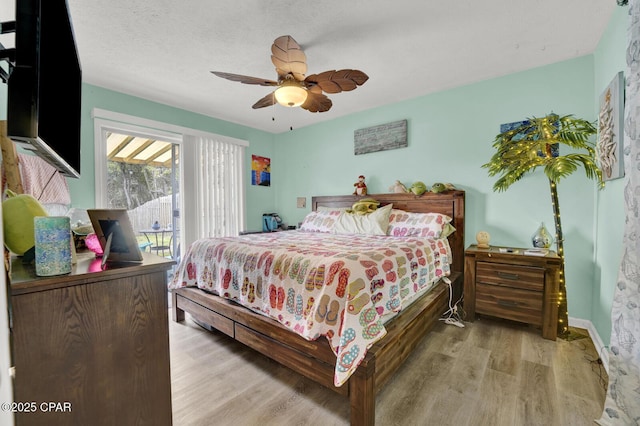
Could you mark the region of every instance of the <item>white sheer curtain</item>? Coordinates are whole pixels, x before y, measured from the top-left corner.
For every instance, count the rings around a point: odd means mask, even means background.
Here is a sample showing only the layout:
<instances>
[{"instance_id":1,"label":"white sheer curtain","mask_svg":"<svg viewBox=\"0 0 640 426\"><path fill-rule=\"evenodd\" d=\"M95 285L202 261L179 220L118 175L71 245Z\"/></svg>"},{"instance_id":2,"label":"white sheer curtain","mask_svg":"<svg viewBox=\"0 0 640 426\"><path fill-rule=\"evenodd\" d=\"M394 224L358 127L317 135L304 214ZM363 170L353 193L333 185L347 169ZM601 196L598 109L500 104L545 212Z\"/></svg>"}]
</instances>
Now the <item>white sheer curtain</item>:
<instances>
[{"instance_id":1,"label":"white sheer curtain","mask_svg":"<svg viewBox=\"0 0 640 426\"><path fill-rule=\"evenodd\" d=\"M195 145L196 167L195 174L196 184L195 199L196 221L195 225L195 238L230 236L237 235L244 227L245 206L244 199L244 165L245 145L231 142L222 138L217 138L205 136L194 136L192 139Z\"/></svg>"}]
</instances>

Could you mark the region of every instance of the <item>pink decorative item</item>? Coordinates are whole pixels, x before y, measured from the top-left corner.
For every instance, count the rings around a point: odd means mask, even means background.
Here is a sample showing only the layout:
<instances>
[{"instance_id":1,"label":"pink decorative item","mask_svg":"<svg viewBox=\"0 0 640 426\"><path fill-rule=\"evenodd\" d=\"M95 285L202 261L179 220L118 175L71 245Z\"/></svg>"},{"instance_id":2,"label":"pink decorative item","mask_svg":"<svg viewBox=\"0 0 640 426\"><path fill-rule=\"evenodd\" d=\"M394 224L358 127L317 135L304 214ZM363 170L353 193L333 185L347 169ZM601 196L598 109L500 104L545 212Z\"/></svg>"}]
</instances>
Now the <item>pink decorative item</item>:
<instances>
[{"instance_id":1,"label":"pink decorative item","mask_svg":"<svg viewBox=\"0 0 640 426\"><path fill-rule=\"evenodd\" d=\"M96 258L90 263L88 268L88 272L98 272L103 270L102 265L102 261L98 258Z\"/></svg>"},{"instance_id":2,"label":"pink decorative item","mask_svg":"<svg viewBox=\"0 0 640 426\"><path fill-rule=\"evenodd\" d=\"M86 236L85 241L86 247L90 250L95 253L97 257L101 257L103 254L103 250L101 246L97 236L95 233L91 233Z\"/></svg>"}]
</instances>

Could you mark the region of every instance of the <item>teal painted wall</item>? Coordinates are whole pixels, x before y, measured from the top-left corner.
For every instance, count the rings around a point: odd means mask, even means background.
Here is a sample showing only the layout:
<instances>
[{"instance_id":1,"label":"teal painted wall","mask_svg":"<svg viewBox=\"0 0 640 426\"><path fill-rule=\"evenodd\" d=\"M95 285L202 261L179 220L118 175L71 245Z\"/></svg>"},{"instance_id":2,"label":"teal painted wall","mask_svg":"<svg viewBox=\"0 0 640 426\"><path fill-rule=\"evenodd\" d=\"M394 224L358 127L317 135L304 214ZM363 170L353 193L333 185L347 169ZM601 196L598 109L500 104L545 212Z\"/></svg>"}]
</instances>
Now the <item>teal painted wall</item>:
<instances>
[{"instance_id":1,"label":"teal painted wall","mask_svg":"<svg viewBox=\"0 0 640 426\"><path fill-rule=\"evenodd\" d=\"M82 143L81 162L81 179L68 179L74 207L86 208L94 206L94 130L91 112L95 108L126 114L142 118L213 133L250 141L245 156L247 186L246 191L247 215L247 226L252 229L260 227L260 219L256 219L254 212L274 209L274 196L271 188L250 186L250 173L251 155L255 154L269 157L273 155L273 135L268 133L194 113L160 104L88 84L83 84L81 134Z\"/></svg>"},{"instance_id":2,"label":"teal painted wall","mask_svg":"<svg viewBox=\"0 0 640 426\"><path fill-rule=\"evenodd\" d=\"M309 210L310 196L315 195L351 193L359 174L365 175L370 194L388 192L388 187L397 179L407 184L420 180L430 185L436 182L449 182L466 191L466 245L475 242L475 234L482 229L490 232L492 244L527 247L531 246L530 237L542 221L553 231L552 209L548 182L542 171L529 175L503 193L493 193L493 180L481 166L495 153L492 144L501 124L550 113L571 114L590 120L596 119L593 104L594 95L593 55L575 59L402 102L278 135L273 149L279 165L272 167L272 181L278 208L286 222L298 223ZM584 177L584 173L576 173L560 183L559 192L564 232L570 317L590 318L592 303L594 204L594 183ZM353 152L353 130L394 121L408 119L408 147L356 156ZM306 210L296 208L297 196L305 196L308 201ZM339 106L339 94L333 101Z\"/></svg>"},{"instance_id":3,"label":"teal painted wall","mask_svg":"<svg viewBox=\"0 0 640 426\"><path fill-rule=\"evenodd\" d=\"M611 334L611 309L622 253L622 244L625 218L624 209L624 187L625 179L617 179L607 182L605 188L596 194L596 208L597 226L595 232L596 249L595 258L596 268L594 272L592 316L590 318L604 342L609 342ZM595 84L595 96L594 105L597 113L600 95L616 74L620 71L626 72L626 54L628 18L628 7L616 7L611 20L594 54Z\"/></svg>"}]
</instances>

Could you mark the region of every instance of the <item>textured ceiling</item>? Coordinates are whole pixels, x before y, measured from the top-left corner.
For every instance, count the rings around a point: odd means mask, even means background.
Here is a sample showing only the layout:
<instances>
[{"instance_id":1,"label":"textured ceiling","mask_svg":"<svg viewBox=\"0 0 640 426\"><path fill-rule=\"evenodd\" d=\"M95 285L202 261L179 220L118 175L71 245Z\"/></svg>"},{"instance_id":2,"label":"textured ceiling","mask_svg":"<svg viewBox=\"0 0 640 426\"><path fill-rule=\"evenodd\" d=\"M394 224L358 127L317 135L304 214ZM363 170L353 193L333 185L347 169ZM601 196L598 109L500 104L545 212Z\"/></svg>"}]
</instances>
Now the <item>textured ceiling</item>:
<instances>
[{"instance_id":1,"label":"textured ceiling","mask_svg":"<svg viewBox=\"0 0 640 426\"><path fill-rule=\"evenodd\" d=\"M275 133L305 126L352 113L507 74L593 53L616 5L614 0L461 0L450 2L427 0L278 1L252 0L172 0L68 0L70 6L85 82L187 110ZM316 114L300 109L275 106L254 110L250 107L273 88L236 83L214 76L212 70L248 75L268 79L278 79L270 58L272 41L280 35L291 35L307 54L308 74L334 69L349 68L363 70L370 79L354 91L330 95L334 105L330 111Z\"/></svg>"}]
</instances>

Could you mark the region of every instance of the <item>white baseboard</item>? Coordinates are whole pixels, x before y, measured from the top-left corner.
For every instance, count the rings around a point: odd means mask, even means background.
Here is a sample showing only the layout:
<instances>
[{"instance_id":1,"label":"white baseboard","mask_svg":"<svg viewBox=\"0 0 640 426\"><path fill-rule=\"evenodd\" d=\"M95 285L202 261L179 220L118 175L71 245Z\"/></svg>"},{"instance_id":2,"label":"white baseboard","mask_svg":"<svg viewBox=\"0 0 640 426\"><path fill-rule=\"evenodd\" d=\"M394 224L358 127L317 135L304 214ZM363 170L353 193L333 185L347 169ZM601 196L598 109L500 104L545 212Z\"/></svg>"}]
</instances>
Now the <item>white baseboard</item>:
<instances>
[{"instance_id":1,"label":"white baseboard","mask_svg":"<svg viewBox=\"0 0 640 426\"><path fill-rule=\"evenodd\" d=\"M609 373L609 347L604 344L596 329L591 321L583 319L569 317L569 325L575 327L585 329L589 332L589 335L599 355L603 365L608 375Z\"/></svg>"}]
</instances>

